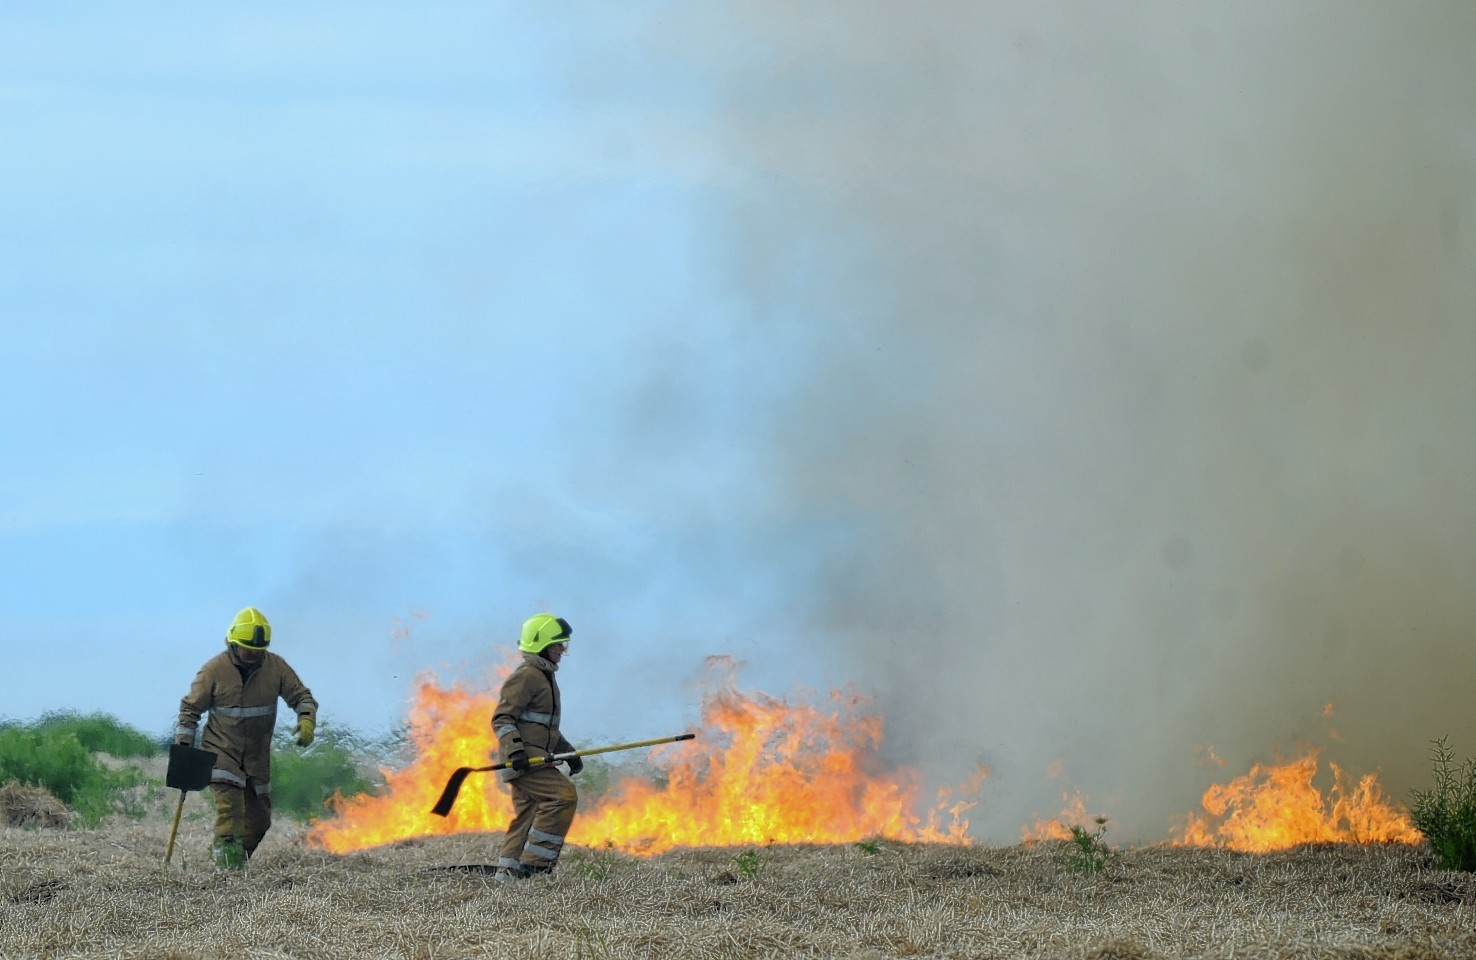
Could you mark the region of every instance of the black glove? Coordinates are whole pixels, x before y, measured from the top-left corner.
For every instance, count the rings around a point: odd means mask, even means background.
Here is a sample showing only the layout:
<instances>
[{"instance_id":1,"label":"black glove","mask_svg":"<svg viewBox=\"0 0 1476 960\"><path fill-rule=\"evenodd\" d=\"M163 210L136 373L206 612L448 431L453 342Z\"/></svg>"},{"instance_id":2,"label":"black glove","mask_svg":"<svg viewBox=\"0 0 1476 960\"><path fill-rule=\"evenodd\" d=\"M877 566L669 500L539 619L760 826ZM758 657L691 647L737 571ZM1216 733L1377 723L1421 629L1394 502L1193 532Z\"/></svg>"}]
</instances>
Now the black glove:
<instances>
[{"instance_id":1,"label":"black glove","mask_svg":"<svg viewBox=\"0 0 1476 960\"><path fill-rule=\"evenodd\" d=\"M526 751L520 749L512 752L508 757L508 763L512 769L519 772L528 770L531 766Z\"/></svg>"},{"instance_id":2,"label":"black glove","mask_svg":"<svg viewBox=\"0 0 1476 960\"><path fill-rule=\"evenodd\" d=\"M574 776L582 772L584 765L582 758L575 756L567 759L568 771L570 776Z\"/></svg>"}]
</instances>

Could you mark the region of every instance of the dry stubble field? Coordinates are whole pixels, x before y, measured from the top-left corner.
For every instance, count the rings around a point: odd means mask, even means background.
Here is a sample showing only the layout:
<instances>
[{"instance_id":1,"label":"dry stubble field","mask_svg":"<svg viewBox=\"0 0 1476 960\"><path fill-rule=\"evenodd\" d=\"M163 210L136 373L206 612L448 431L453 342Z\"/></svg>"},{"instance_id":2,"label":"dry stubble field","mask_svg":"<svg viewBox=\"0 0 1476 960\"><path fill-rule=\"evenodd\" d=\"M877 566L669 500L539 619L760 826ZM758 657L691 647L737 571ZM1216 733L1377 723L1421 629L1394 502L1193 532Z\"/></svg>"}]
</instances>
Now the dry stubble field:
<instances>
[{"instance_id":1,"label":"dry stubble field","mask_svg":"<svg viewBox=\"0 0 1476 960\"><path fill-rule=\"evenodd\" d=\"M161 870L169 823L121 821L99 830L0 827L0 957L241 958L613 958L886 957L1033 958L1476 958L1476 876L1436 871L1427 850L1403 846L1314 846L1268 855L1157 847L1123 850L1105 874L1085 877L1069 867L1064 843L970 848L892 843L681 850L643 860L604 850L570 849L557 875L508 886L475 868L492 860L497 834L429 839L338 857L306 847L301 826L279 823L244 876L215 876L206 865L209 824L192 796L170 871Z\"/></svg>"}]
</instances>

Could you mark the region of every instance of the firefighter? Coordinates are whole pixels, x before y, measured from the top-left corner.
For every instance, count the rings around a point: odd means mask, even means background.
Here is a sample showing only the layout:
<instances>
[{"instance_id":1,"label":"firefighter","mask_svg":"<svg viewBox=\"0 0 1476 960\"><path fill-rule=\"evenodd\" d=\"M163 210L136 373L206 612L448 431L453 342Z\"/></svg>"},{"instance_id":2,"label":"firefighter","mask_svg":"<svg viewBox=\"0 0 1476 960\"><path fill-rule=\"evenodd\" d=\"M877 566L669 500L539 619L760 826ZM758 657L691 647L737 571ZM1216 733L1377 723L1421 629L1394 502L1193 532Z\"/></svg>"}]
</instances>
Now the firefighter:
<instances>
[{"instance_id":1,"label":"firefighter","mask_svg":"<svg viewBox=\"0 0 1476 960\"><path fill-rule=\"evenodd\" d=\"M529 766L529 758L575 751L560 731L560 695L555 675L572 633L567 621L542 612L523 623L519 648L524 658L504 682L492 720L500 757L512 766L498 773L509 784L515 812L500 849L496 880L511 881L553 872L576 812L577 792L571 780L554 764ZM568 759L569 775L576 775L584 768L581 758Z\"/></svg>"},{"instance_id":2,"label":"firefighter","mask_svg":"<svg viewBox=\"0 0 1476 960\"><path fill-rule=\"evenodd\" d=\"M318 706L310 691L282 657L268 651L272 629L267 619L255 606L240 610L226 633L224 650L202 665L181 703L174 742L193 746L201 715L209 711L200 747L217 755L210 785L216 805L215 837L212 852L217 871L241 870L271 826L270 775L271 748L279 696L299 717L293 731L298 745L306 747L313 741Z\"/></svg>"}]
</instances>

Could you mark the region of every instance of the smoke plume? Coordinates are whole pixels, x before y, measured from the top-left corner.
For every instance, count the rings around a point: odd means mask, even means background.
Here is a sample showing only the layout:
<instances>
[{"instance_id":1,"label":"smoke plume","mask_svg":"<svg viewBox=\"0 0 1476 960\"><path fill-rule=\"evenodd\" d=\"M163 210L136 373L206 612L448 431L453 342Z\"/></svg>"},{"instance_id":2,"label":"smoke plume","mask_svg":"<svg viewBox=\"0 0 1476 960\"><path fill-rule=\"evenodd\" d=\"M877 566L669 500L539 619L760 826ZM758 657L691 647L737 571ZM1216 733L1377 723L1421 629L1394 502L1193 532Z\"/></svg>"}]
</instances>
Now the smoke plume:
<instances>
[{"instance_id":1,"label":"smoke plume","mask_svg":"<svg viewBox=\"0 0 1476 960\"><path fill-rule=\"evenodd\" d=\"M1476 265L1471 237L1476 191L1476 11L1467 3L1135 4L754 3L668 27L714 71L726 149L748 173L726 215L735 279L766 324L799 328L809 340L797 386L769 440L785 513L835 519L847 532L818 565L806 630L881 694L891 741L944 782L981 760L994 770L976 818L980 834L1009 841L1028 817L1058 813L1060 793L1075 787L1122 825L1116 839L1162 839L1172 816L1195 808L1203 787L1308 742L1351 771L1375 772L1398 799L1428 778L1427 741L1446 734L1476 753L1470 702L1475 673L1476 455L1468 424L1476 404Z\"/></svg>"}]
</instances>

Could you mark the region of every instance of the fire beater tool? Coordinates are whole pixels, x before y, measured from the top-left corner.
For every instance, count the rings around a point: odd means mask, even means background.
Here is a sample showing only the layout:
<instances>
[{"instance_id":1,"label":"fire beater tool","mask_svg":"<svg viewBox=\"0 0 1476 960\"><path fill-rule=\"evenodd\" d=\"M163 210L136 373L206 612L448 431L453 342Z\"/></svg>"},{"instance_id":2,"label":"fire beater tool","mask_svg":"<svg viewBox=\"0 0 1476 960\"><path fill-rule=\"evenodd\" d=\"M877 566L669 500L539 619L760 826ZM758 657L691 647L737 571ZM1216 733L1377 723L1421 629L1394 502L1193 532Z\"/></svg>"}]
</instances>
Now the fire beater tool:
<instances>
[{"instance_id":1,"label":"fire beater tool","mask_svg":"<svg viewBox=\"0 0 1476 960\"><path fill-rule=\"evenodd\" d=\"M166 788L179 788L180 794L169 838L164 865L166 869L172 856L186 794L190 791L202 790L210 784L217 754L182 744L171 745L166 777Z\"/></svg>"},{"instance_id":2,"label":"fire beater tool","mask_svg":"<svg viewBox=\"0 0 1476 960\"><path fill-rule=\"evenodd\" d=\"M548 755L529 759L529 767L560 762L579 757L695 739L694 732L679 735L597 748ZM496 771L511 767L511 762L504 761L493 765L480 767L461 767L453 772L440 798L430 812L443 817L448 815L467 776L472 773Z\"/></svg>"}]
</instances>

